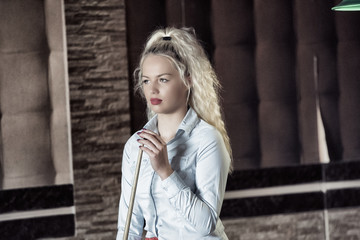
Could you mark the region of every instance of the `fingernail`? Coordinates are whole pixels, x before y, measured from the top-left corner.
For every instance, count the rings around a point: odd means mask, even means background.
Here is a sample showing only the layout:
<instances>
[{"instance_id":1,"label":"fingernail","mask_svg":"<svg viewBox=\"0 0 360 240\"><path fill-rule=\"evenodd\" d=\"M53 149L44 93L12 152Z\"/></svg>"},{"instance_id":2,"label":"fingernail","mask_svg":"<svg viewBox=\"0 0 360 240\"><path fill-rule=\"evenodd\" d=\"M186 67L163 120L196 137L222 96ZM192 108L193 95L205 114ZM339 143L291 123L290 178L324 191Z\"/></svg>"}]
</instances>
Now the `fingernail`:
<instances>
[{"instance_id":1,"label":"fingernail","mask_svg":"<svg viewBox=\"0 0 360 240\"><path fill-rule=\"evenodd\" d=\"M139 135L143 132L137 132L138 136Z\"/></svg>"}]
</instances>

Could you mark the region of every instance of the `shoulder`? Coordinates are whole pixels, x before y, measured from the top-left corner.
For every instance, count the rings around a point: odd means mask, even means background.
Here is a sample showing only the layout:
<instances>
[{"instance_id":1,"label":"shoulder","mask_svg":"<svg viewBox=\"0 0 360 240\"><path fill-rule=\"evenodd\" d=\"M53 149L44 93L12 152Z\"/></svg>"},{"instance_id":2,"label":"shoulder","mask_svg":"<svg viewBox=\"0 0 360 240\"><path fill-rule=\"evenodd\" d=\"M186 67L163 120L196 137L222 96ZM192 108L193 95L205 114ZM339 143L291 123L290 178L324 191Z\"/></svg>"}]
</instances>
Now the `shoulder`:
<instances>
[{"instance_id":1,"label":"shoulder","mask_svg":"<svg viewBox=\"0 0 360 240\"><path fill-rule=\"evenodd\" d=\"M130 137L125 144L123 154L123 156L129 159L132 152L138 148L138 144L137 139L139 138L136 132L131 136Z\"/></svg>"},{"instance_id":2,"label":"shoulder","mask_svg":"<svg viewBox=\"0 0 360 240\"><path fill-rule=\"evenodd\" d=\"M203 120L200 120L199 122L193 130L190 136L203 137L207 139L218 139L218 138L222 139L221 135L217 129L213 126Z\"/></svg>"},{"instance_id":3,"label":"shoulder","mask_svg":"<svg viewBox=\"0 0 360 240\"><path fill-rule=\"evenodd\" d=\"M226 169L228 169L229 164L231 160L227 150L222 136L220 132L213 126L209 124L202 120L201 120L197 126L194 129L190 138L193 138L193 143L197 144L198 148L197 153L198 163L202 162L211 166L218 166L216 167L222 166Z\"/></svg>"},{"instance_id":4,"label":"shoulder","mask_svg":"<svg viewBox=\"0 0 360 240\"><path fill-rule=\"evenodd\" d=\"M137 142L136 140L138 139L137 132L135 132L135 133L131 135L129 139L127 141L125 145L125 149L130 148Z\"/></svg>"},{"instance_id":5,"label":"shoulder","mask_svg":"<svg viewBox=\"0 0 360 240\"><path fill-rule=\"evenodd\" d=\"M206 146L215 144L216 145L221 144L219 145L223 144L223 139L219 131L213 126L202 120L200 120L196 127L193 130L190 137L198 140L200 147L206 147Z\"/></svg>"}]
</instances>

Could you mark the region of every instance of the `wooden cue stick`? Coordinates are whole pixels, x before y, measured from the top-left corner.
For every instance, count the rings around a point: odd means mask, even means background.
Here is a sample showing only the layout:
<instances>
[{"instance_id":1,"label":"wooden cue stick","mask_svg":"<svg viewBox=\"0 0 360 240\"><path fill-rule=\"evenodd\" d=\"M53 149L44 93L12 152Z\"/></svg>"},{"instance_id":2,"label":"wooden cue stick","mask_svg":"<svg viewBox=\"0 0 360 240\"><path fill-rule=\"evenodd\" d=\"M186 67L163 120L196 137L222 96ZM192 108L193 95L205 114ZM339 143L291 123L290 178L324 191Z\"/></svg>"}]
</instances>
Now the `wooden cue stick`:
<instances>
[{"instance_id":1,"label":"wooden cue stick","mask_svg":"<svg viewBox=\"0 0 360 240\"><path fill-rule=\"evenodd\" d=\"M132 189L130 199L126 222L125 227L124 235L123 236L123 240L127 240L131 221L132 214L134 203L136 192L136 191L138 180L140 169L143 150L139 149L137 163L133 181Z\"/></svg>"}]
</instances>

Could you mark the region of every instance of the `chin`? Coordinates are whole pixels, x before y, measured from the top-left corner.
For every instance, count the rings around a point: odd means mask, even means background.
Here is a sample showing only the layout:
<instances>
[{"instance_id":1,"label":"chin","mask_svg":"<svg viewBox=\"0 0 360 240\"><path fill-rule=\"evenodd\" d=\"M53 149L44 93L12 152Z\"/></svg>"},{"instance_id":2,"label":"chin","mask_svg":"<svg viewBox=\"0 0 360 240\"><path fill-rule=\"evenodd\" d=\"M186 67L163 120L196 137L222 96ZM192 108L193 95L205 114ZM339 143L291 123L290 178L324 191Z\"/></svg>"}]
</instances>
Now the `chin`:
<instances>
[{"instance_id":1,"label":"chin","mask_svg":"<svg viewBox=\"0 0 360 240\"><path fill-rule=\"evenodd\" d=\"M150 108L154 113L158 114L163 112L163 111L160 107L151 105L150 104Z\"/></svg>"}]
</instances>

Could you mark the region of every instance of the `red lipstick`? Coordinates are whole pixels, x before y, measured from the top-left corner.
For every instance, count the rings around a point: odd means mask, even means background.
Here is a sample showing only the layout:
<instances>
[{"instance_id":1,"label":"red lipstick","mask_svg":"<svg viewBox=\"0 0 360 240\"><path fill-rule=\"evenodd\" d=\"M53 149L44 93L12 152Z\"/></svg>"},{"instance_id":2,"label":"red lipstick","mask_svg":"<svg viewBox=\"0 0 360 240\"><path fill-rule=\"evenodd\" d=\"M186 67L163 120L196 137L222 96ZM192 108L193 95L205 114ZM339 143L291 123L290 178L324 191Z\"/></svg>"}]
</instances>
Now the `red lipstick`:
<instances>
[{"instance_id":1,"label":"red lipstick","mask_svg":"<svg viewBox=\"0 0 360 240\"><path fill-rule=\"evenodd\" d=\"M151 98L150 101L152 105L158 105L163 101L161 99L155 98Z\"/></svg>"}]
</instances>

